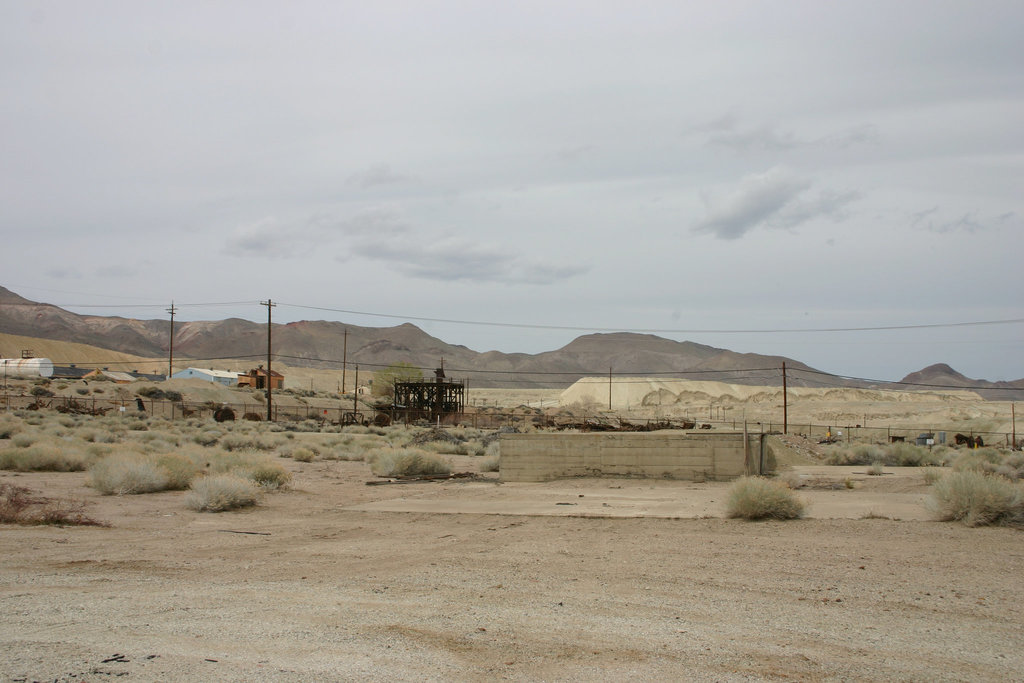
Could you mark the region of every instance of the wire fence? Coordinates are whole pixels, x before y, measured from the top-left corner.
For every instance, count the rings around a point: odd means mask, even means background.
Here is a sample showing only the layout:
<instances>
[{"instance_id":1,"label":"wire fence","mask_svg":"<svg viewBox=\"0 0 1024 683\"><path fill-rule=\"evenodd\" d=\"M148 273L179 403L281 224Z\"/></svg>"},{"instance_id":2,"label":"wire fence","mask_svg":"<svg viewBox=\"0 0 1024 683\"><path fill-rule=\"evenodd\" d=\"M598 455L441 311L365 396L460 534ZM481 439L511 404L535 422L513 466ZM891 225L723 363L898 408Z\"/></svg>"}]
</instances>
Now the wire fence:
<instances>
[{"instance_id":1,"label":"wire fence","mask_svg":"<svg viewBox=\"0 0 1024 683\"><path fill-rule=\"evenodd\" d=\"M506 410L496 408L471 408L465 412L449 414L434 422L438 426L463 426L481 429L498 429L504 427L574 429L600 431L613 429L694 428L724 429L757 433L782 433L782 421L747 421L732 419L632 419L606 413L550 417L538 409ZM224 407L230 408L236 419L266 420L266 405L260 402L229 403L175 401L137 397L127 398L14 395L5 393L0 398L0 410L45 410L68 414L152 416L172 420L189 418L212 421L215 411ZM926 445L957 444L957 434L970 440L971 444L1019 448L1024 441L1013 432L974 430L951 424L866 426L836 424L798 423L789 421L787 433L829 443L889 443L898 441ZM311 402L303 405L273 405L273 421L283 423L313 420L322 425L346 425L431 424L415 412L399 410L376 410L363 406L318 405Z\"/></svg>"}]
</instances>

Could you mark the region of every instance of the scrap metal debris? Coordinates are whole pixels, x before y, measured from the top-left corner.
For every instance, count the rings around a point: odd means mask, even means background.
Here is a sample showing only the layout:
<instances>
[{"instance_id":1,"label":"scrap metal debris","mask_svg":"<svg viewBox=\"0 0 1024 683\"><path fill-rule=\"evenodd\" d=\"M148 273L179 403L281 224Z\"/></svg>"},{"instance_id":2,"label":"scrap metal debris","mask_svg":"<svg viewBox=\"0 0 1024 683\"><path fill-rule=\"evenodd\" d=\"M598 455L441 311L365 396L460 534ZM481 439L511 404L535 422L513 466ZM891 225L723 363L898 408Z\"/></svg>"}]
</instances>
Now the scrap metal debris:
<instances>
[{"instance_id":1,"label":"scrap metal debris","mask_svg":"<svg viewBox=\"0 0 1024 683\"><path fill-rule=\"evenodd\" d=\"M427 481L447 481L457 479L482 479L477 473L471 472L459 472L461 473L439 474L407 475L394 476L386 479L366 481L366 485L404 484Z\"/></svg>"}]
</instances>

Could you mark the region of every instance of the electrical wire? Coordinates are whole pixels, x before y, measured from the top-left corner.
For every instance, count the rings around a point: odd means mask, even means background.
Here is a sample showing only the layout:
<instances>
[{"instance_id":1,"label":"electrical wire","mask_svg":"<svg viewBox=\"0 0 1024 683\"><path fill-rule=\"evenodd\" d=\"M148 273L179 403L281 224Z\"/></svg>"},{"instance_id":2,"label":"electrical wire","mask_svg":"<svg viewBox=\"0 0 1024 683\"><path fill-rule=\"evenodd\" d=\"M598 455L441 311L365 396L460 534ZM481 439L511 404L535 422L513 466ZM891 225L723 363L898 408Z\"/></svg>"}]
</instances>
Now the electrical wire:
<instances>
[{"instance_id":1,"label":"electrical wire","mask_svg":"<svg viewBox=\"0 0 1024 683\"><path fill-rule=\"evenodd\" d=\"M754 329L669 329L647 328L611 328L551 325L489 321L477 321L378 313L278 302L278 306L365 316L442 323L513 328L612 333L618 332L656 334L764 334L787 333L816 333L926 329L981 326L1024 323L1024 318L999 320L879 326L822 328L776 328Z\"/></svg>"}]
</instances>

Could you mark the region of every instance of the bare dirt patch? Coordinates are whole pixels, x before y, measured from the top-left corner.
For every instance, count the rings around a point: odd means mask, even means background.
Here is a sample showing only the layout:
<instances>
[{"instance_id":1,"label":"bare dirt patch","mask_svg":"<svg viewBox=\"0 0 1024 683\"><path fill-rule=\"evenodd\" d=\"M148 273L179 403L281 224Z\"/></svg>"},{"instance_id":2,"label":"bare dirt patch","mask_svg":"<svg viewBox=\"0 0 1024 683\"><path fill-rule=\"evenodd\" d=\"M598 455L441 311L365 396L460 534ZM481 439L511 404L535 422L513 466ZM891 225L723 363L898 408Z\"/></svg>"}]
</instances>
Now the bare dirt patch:
<instances>
[{"instance_id":1,"label":"bare dirt patch","mask_svg":"<svg viewBox=\"0 0 1024 683\"><path fill-rule=\"evenodd\" d=\"M89 516L111 523L111 528L0 526L0 590L5 617L0 622L0 671L7 680L89 680L118 676L133 680L482 680L675 679L728 681L786 678L800 680L1014 680L1024 668L1024 588L1015 580L1024 552L1022 532L926 521L927 511L908 512L928 492L918 471L870 477L860 468L793 469L809 479L855 479L854 489L799 488L810 501L810 520L758 523L721 519L724 484L592 479L513 485L482 481L365 486L372 477L365 462L321 461L285 463L294 476L292 490L269 493L255 509L217 514L191 512L184 505L182 491L106 498L85 486L85 473L0 473L1 481L84 501ZM455 457L455 471L471 469L478 458ZM865 509L902 520L861 518Z\"/></svg>"}]
</instances>

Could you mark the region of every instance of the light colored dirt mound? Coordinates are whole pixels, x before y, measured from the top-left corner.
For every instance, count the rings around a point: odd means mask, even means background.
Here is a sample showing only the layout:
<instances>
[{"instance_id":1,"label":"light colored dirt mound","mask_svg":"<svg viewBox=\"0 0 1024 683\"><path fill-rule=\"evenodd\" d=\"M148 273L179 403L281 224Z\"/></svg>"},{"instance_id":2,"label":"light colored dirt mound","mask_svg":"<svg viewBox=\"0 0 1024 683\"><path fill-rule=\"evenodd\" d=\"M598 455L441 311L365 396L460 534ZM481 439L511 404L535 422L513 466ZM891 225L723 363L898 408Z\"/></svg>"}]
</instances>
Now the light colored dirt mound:
<instances>
[{"instance_id":1,"label":"light colored dirt mound","mask_svg":"<svg viewBox=\"0 0 1024 683\"><path fill-rule=\"evenodd\" d=\"M83 367L94 367L108 364L112 370L136 370L155 373L166 372L166 360L154 360L84 344L6 334L0 334L0 357L9 358L18 358L23 350L31 350L35 357L48 358L58 365L77 364Z\"/></svg>"},{"instance_id":2,"label":"light colored dirt mound","mask_svg":"<svg viewBox=\"0 0 1024 683\"><path fill-rule=\"evenodd\" d=\"M645 406L706 403L708 400L759 403L782 401L782 387L754 386L708 381L677 380L639 377L615 377L611 384L611 403L613 409L621 410ZM970 391L946 391L912 392L841 388L814 388L796 387L787 389L791 399L829 401L916 402L982 401L981 397ZM592 404L608 407L609 383L607 379L590 377L579 380L560 394L559 405Z\"/></svg>"}]
</instances>

